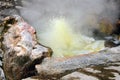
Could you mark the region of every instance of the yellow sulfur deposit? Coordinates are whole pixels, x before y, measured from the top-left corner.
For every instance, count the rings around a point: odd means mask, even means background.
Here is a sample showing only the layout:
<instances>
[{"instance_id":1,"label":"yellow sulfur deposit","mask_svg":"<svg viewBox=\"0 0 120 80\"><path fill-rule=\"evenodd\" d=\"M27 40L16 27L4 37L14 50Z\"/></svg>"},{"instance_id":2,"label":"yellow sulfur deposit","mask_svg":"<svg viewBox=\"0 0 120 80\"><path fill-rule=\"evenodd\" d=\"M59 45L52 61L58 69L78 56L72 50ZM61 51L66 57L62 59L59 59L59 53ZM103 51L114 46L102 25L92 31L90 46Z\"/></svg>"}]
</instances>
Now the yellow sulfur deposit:
<instances>
[{"instance_id":1,"label":"yellow sulfur deposit","mask_svg":"<svg viewBox=\"0 0 120 80\"><path fill-rule=\"evenodd\" d=\"M85 54L98 51L104 48L104 41L97 41L92 38L85 36L84 35L75 33L72 28L65 19L66 18L58 18L54 19L50 21L50 25L48 29L48 31L47 29L44 33L40 33L40 42L45 45L51 47L53 51L53 57L67 57L83 54Z\"/></svg>"}]
</instances>

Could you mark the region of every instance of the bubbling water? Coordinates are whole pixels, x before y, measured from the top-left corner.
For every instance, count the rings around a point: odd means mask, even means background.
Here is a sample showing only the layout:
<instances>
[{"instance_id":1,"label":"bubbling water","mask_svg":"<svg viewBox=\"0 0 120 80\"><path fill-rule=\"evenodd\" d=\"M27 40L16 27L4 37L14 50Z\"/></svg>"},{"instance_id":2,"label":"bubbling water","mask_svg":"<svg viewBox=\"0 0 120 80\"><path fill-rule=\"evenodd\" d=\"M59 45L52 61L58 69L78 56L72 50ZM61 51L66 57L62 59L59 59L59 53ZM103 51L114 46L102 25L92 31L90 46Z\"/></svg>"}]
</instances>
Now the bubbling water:
<instances>
[{"instance_id":1,"label":"bubbling water","mask_svg":"<svg viewBox=\"0 0 120 80\"><path fill-rule=\"evenodd\" d=\"M102 40L95 40L94 38L85 36L85 35L79 33L79 34L76 33L69 24L65 18L61 17L59 18L55 18L49 21L49 26L45 32L39 33L40 34L39 39L40 37L40 42L45 45L51 47L53 50L53 57L69 57L82 54L85 54L98 51L102 49L104 49L104 41Z\"/></svg>"}]
</instances>

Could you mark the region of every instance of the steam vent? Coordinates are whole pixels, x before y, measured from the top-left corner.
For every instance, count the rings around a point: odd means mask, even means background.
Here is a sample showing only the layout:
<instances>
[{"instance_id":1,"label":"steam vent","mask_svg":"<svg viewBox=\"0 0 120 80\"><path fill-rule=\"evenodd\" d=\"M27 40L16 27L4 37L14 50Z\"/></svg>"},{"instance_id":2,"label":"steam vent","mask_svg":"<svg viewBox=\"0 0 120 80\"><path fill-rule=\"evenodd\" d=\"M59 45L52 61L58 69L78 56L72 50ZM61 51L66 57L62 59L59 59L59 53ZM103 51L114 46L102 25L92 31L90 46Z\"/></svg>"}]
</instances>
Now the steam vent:
<instances>
[{"instance_id":1,"label":"steam vent","mask_svg":"<svg viewBox=\"0 0 120 80\"><path fill-rule=\"evenodd\" d=\"M118 0L0 0L0 80L120 80L120 5L119 7L120 1Z\"/></svg>"}]
</instances>

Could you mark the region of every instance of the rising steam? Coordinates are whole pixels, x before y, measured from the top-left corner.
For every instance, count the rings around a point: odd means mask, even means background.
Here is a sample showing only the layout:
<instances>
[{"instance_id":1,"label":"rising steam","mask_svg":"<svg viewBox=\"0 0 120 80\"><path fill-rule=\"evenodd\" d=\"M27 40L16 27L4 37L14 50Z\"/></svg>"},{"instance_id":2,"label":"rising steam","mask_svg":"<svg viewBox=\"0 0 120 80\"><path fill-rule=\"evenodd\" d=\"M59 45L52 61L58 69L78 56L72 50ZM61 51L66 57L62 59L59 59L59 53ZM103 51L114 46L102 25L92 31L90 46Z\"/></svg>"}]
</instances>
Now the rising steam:
<instances>
[{"instance_id":1,"label":"rising steam","mask_svg":"<svg viewBox=\"0 0 120 80\"><path fill-rule=\"evenodd\" d=\"M41 37L40 41L45 45L49 46L53 49L54 53L54 56L57 57L64 57L77 55L84 54L92 52L95 52L100 50L104 48L104 41L96 41L92 38L82 35L80 33L78 34L74 32L72 28L69 27L71 27L68 23L65 18L54 18L54 19L50 21L50 26L48 27L51 27L46 30L48 31L44 31L46 32L40 34L40 39Z\"/></svg>"},{"instance_id":2,"label":"rising steam","mask_svg":"<svg viewBox=\"0 0 120 80\"><path fill-rule=\"evenodd\" d=\"M33 26L34 26L38 33L38 36L41 42L46 45L51 47L53 49L54 53L59 53L57 54L63 53L66 55L70 54L73 55L73 53L77 53L84 48L89 51L90 50L99 50L102 49L103 47L103 41L95 42L96 41L92 38L88 38L90 37L83 36L83 34L88 36L92 36L92 31L99 28L99 24L100 20L105 19L109 20L112 24L113 23L117 20L118 14L118 8L116 4L115 0L23 0L23 8L20 9L21 15ZM101 45L96 47L97 48L91 49L94 46L91 46L91 44L95 46L100 44L97 43L100 43ZM97 47L101 47L98 49Z\"/></svg>"}]
</instances>

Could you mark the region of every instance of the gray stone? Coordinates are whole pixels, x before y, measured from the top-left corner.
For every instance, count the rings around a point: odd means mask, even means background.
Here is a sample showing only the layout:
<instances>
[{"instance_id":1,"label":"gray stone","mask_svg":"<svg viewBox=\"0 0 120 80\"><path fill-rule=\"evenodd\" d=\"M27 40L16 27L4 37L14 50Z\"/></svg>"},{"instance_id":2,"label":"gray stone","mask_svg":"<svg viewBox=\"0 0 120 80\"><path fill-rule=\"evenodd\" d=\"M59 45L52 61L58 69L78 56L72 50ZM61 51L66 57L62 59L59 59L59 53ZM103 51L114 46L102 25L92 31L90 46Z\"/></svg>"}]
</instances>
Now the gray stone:
<instances>
[{"instance_id":1,"label":"gray stone","mask_svg":"<svg viewBox=\"0 0 120 80\"><path fill-rule=\"evenodd\" d=\"M12 80L22 80L20 79L24 78L31 76L34 76L37 72L35 68L35 65L41 63L44 58L46 57L50 57L52 52L53 51L49 48L42 45L37 41L36 32L34 28L26 23L20 16L14 15L16 16L6 17L4 20L4 22L1 27L4 27L2 34L3 38L2 44L2 48L4 52L4 56L3 61L4 62L3 66L5 74L7 79Z\"/></svg>"},{"instance_id":2,"label":"gray stone","mask_svg":"<svg viewBox=\"0 0 120 80\"><path fill-rule=\"evenodd\" d=\"M78 72L74 72L72 73L67 75L61 78L61 80L100 80L95 77L91 76Z\"/></svg>"}]
</instances>

